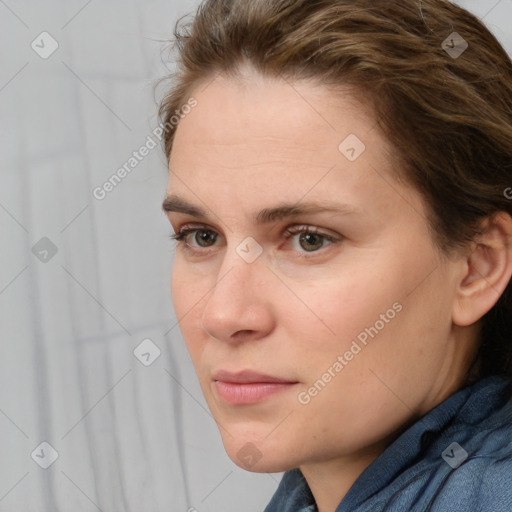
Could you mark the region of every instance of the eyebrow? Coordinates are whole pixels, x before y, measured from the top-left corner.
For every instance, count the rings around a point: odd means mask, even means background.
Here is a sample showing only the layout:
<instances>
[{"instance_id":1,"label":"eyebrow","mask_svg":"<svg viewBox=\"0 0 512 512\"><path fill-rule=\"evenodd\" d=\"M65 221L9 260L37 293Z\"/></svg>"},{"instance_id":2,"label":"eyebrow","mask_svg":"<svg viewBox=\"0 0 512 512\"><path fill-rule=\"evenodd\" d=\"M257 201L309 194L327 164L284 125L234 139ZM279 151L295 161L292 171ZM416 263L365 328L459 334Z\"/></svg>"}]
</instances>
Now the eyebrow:
<instances>
[{"instance_id":1,"label":"eyebrow","mask_svg":"<svg viewBox=\"0 0 512 512\"><path fill-rule=\"evenodd\" d=\"M319 203L282 204L275 207L262 209L255 217L256 224L265 224L305 214L311 214L328 212L340 215L349 215L358 213L358 211L354 206L347 204L324 201ZM165 197L161 208L166 214L172 212L186 214L198 218L209 218L208 214L204 209L194 205L175 195Z\"/></svg>"}]
</instances>

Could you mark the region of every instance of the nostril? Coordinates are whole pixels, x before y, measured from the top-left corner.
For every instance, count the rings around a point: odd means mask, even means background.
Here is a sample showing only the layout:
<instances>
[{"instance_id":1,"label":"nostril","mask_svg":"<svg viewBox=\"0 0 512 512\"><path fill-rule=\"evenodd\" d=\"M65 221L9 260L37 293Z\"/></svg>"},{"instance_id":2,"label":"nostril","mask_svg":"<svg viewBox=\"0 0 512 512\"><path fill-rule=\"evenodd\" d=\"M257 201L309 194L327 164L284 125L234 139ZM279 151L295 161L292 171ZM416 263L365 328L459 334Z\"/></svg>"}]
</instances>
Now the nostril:
<instances>
[{"instance_id":1,"label":"nostril","mask_svg":"<svg viewBox=\"0 0 512 512\"><path fill-rule=\"evenodd\" d=\"M236 332L232 335L232 338L236 341L242 341L245 339L249 338L257 333L257 331L253 330L249 330L245 329L247 330L240 330Z\"/></svg>"}]
</instances>

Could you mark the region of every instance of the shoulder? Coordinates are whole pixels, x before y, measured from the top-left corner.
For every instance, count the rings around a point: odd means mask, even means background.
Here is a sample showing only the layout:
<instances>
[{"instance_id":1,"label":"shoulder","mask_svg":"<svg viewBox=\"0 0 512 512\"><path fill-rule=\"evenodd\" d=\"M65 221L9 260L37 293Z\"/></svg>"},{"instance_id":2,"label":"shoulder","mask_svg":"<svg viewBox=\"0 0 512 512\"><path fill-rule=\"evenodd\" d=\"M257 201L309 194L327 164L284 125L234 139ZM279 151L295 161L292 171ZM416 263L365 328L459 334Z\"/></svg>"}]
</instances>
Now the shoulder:
<instances>
[{"instance_id":1,"label":"shoulder","mask_svg":"<svg viewBox=\"0 0 512 512\"><path fill-rule=\"evenodd\" d=\"M510 512L512 508L512 449L509 445L509 449L486 455L472 455L459 467L448 472L434 495L430 501L428 511L431 512L459 510L471 510L477 512Z\"/></svg>"},{"instance_id":2,"label":"shoulder","mask_svg":"<svg viewBox=\"0 0 512 512\"><path fill-rule=\"evenodd\" d=\"M509 444L508 453L503 457L490 460L485 469L480 480L478 500L478 510L481 512L497 512L502 510L504 512L512 510L512 449Z\"/></svg>"},{"instance_id":3,"label":"shoulder","mask_svg":"<svg viewBox=\"0 0 512 512\"><path fill-rule=\"evenodd\" d=\"M442 454L443 463L439 471L443 473L440 484L428 510L434 512L454 509L454 504L461 510L472 510L480 512L512 512L512 404L509 400L485 420L475 425L466 425L465 431L451 431L450 434L460 439L459 443L455 442L448 444Z\"/></svg>"}]
</instances>

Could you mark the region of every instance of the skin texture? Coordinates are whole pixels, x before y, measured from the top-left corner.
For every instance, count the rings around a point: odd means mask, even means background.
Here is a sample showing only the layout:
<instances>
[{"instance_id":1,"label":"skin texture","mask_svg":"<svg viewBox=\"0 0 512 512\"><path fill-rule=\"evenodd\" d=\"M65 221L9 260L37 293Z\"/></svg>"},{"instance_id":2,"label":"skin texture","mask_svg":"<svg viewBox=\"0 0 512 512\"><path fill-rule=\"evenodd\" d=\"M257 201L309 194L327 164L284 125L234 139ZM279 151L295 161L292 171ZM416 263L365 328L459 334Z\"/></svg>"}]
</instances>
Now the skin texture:
<instances>
[{"instance_id":1,"label":"skin texture","mask_svg":"<svg viewBox=\"0 0 512 512\"><path fill-rule=\"evenodd\" d=\"M371 110L345 91L335 95L311 83L264 78L248 67L242 79L213 76L191 92L199 104L179 124L169 162L168 193L206 211L206 217L170 211L168 216L175 232L185 227L213 232L206 246L194 231L177 244L172 279L172 295L179 324L206 399L219 428L226 451L236 464L256 472L279 472L299 466L308 481L321 512L332 512L358 476L404 429L459 388L475 353L478 319L494 305L512 273L510 250L502 248L511 231L510 217L489 224L494 249L476 245L459 258L444 258L433 244L427 228L426 211L420 193L394 179L393 151L378 129ZM255 405L228 405L219 395L212 375L221 369L236 373L248 369L297 383ZM323 202L350 204L355 211L346 215L331 212L307 213L259 225L254 218L261 210L287 204L300 205ZM375 335L337 372L332 367L363 330L384 323ZM351 133L365 143L365 149L355 161L349 161L337 147ZM250 264L235 249L248 237L255 239L263 252ZM311 386L331 367L331 380L305 404L299 401ZM333 242L318 235L304 241L304 225L334 238ZM244 446L258 461L248 466L240 451ZM298 230L287 238L285 231L290 227ZM385 316L395 303L395 315Z\"/></svg>"}]
</instances>

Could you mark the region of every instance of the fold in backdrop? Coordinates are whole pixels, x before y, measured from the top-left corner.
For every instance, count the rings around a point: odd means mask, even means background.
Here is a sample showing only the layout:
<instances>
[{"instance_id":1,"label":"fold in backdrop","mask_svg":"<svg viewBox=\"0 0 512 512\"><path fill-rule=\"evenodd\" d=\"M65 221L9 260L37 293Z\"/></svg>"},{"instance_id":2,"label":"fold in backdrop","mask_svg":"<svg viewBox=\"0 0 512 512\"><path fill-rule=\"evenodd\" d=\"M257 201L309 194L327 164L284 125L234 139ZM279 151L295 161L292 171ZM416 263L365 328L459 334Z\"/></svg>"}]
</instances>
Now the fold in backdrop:
<instances>
[{"instance_id":1,"label":"fold in backdrop","mask_svg":"<svg viewBox=\"0 0 512 512\"><path fill-rule=\"evenodd\" d=\"M225 455L217 428L208 411L176 323L169 288L173 251L169 240L170 226L160 209L166 185L166 163L158 139L156 108L166 83L153 92L155 81L169 72L163 40L170 38L177 17L196 10L197 1L74 0L46 1L0 0L0 505L0 512L190 512L261 512L278 485L280 475L252 474L240 469ZM510 52L512 48L512 0L476 0L459 3L480 16ZM149 148L141 160L130 160L141 145ZM114 174L124 177L115 187L103 184Z\"/></svg>"}]
</instances>

